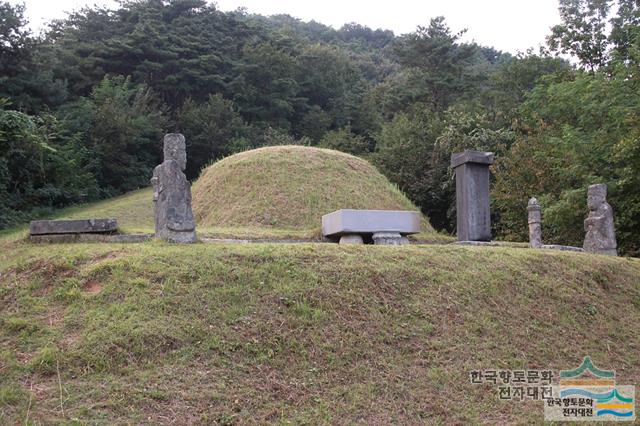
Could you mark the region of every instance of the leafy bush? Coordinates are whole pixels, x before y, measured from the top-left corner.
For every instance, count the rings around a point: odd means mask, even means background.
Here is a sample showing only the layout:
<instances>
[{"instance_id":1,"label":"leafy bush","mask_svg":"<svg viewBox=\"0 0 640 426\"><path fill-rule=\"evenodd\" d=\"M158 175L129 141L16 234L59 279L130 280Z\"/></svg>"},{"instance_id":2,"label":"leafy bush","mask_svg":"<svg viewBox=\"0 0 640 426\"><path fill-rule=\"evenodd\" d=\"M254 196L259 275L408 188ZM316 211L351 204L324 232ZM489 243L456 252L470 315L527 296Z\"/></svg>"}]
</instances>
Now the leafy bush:
<instances>
[{"instance_id":1,"label":"leafy bush","mask_svg":"<svg viewBox=\"0 0 640 426\"><path fill-rule=\"evenodd\" d=\"M355 155L361 155L367 153L369 149L369 145L364 137L352 133L350 127L347 127L342 129L326 133L319 143L320 147L338 150L347 153Z\"/></svg>"},{"instance_id":2,"label":"leafy bush","mask_svg":"<svg viewBox=\"0 0 640 426\"><path fill-rule=\"evenodd\" d=\"M67 204L86 200L88 192L95 188L95 182L77 164L78 154L57 135L60 126L55 117L48 115L33 117L17 111L0 109L0 207L0 229L17 220L23 220L32 215L34 209L60 207Z\"/></svg>"}]
</instances>

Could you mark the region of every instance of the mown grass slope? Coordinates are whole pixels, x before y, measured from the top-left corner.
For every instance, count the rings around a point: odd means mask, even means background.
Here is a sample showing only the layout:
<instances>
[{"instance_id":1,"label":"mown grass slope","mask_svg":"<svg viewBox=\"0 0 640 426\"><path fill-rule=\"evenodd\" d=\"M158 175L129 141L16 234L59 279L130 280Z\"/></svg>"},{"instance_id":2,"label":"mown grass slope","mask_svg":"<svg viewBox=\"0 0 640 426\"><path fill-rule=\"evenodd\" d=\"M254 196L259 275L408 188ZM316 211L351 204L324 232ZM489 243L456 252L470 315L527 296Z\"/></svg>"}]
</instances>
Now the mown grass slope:
<instances>
[{"instance_id":1,"label":"mown grass slope","mask_svg":"<svg viewBox=\"0 0 640 426\"><path fill-rule=\"evenodd\" d=\"M102 217L105 218L116 218L121 232L129 233L146 232L153 232L154 227L153 204L153 197L151 188L147 188L130 192L121 196L93 203L73 207L61 210L54 218L59 219L81 219Z\"/></svg>"},{"instance_id":2,"label":"mown grass slope","mask_svg":"<svg viewBox=\"0 0 640 426\"><path fill-rule=\"evenodd\" d=\"M173 246L155 242L129 245L91 244L38 246L23 242L0 243L0 424L78 422L113 424L161 423L280 424L422 424L529 424L542 422L542 402L500 402L493 387L470 385L468 371L486 368L573 369L587 354L602 368L615 368L619 382L640 384L640 260L571 253L496 247L424 246L383 247L371 246L348 247L326 244L277 244Z\"/></svg>"},{"instance_id":3,"label":"mown grass slope","mask_svg":"<svg viewBox=\"0 0 640 426\"><path fill-rule=\"evenodd\" d=\"M374 167L363 159L333 150L301 146L277 146L253 150L234 155L217 162L205 169L193 187L193 207L197 222L203 226L253 226L302 230L318 229L322 215L342 208L404 210L419 210ZM434 232L426 219L423 224L424 232Z\"/></svg>"}]
</instances>

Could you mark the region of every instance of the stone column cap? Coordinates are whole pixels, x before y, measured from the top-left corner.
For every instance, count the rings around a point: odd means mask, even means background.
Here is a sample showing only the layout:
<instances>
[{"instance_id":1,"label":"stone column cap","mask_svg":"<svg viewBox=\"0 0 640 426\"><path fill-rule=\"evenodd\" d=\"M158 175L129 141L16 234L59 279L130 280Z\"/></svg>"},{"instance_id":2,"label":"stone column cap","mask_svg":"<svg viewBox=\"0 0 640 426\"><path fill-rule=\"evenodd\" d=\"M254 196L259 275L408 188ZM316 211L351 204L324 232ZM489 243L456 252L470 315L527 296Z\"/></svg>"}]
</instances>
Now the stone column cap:
<instances>
[{"instance_id":1,"label":"stone column cap","mask_svg":"<svg viewBox=\"0 0 640 426\"><path fill-rule=\"evenodd\" d=\"M453 153L451 157L451 167L455 168L463 164L468 163L473 163L490 165L493 164L494 156L494 152L487 152L470 150L466 150L460 153Z\"/></svg>"},{"instance_id":2,"label":"stone column cap","mask_svg":"<svg viewBox=\"0 0 640 426\"><path fill-rule=\"evenodd\" d=\"M527 209L528 211L537 210L541 210L541 206L538 200L534 197L532 197L528 202Z\"/></svg>"}]
</instances>

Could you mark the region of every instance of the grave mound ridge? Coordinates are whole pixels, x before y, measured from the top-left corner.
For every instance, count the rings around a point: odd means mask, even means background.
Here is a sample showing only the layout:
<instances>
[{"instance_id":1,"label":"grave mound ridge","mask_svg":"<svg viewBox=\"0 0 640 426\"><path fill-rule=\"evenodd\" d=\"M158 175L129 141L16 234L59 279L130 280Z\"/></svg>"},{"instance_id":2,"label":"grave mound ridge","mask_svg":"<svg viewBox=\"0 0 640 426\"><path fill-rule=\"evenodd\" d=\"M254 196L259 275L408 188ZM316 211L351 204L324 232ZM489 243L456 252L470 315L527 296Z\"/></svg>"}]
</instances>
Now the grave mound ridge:
<instances>
[{"instance_id":1,"label":"grave mound ridge","mask_svg":"<svg viewBox=\"0 0 640 426\"><path fill-rule=\"evenodd\" d=\"M322 215L341 209L418 210L397 187L392 184L372 165L364 159L337 151L312 147L287 145L268 147L247 151L225 158L204 169L193 187L193 211L199 226L249 226L304 230L320 228ZM422 232L434 232L425 218L422 222Z\"/></svg>"}]
</instances>

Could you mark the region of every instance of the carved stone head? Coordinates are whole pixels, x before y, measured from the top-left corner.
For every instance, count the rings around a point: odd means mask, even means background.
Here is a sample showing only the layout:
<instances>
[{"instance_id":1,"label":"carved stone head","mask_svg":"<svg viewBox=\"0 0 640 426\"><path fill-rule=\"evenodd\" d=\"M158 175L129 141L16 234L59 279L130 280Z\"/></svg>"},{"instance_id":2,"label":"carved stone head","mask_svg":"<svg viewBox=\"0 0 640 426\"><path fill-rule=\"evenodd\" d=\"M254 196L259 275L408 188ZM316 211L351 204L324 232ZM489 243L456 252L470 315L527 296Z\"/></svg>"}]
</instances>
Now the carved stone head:
<instances>
[{"instance_id":1,"label":"carved stone head","mask_svg":"<svg viewBox=\"0 0 640 426\"><path fill-rule=\"evenodd\" d=\"M595 211L606 202L607 188L606 184L597 184L588 186L588 191L587 204L590 211Z\"/></svg>"},{"instance_id":2,"label":"carved stone head","mask_svg":"<svg viewBox=\"0 0 640 426\"><path fill-rule=\"evenodd\" d=\"M185 138L182 134L176 133L173 133L165 135L164 140L164 161L171 160L175 160L178 164L181 170L184 171L186 167L187 158L186 157L186 143Z\"/></svg>"}]
</instances>

